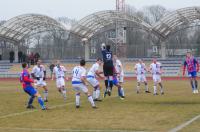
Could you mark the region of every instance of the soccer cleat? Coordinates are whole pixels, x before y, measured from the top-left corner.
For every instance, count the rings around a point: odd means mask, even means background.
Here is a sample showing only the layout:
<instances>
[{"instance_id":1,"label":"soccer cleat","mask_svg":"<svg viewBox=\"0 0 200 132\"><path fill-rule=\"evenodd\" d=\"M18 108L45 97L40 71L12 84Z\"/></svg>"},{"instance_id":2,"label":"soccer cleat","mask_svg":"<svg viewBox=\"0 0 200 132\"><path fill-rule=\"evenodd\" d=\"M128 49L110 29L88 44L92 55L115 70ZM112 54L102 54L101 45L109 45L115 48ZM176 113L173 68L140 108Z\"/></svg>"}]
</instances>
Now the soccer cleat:
<instances>
[{"instance_id":1,"label":"soccer cleat","mask_svg":"<svg viewBox=\"0 0 200 132\"><path fill-rule=\"evenodd\" d=\"M122 96L119 98L122 100L126 99Z\"/></svg>"},{"instance_id":2,"label":"soccer cleat","mask_svg":"<svg viewBox=\"0 0 200 132\"><path fill-rule=\"evenodd\" d=\"M161 95L164 95L164 92L161 92Z\"/></svg>"},{"instance_id":3,"label":"soccer cleat","mask_svg":"<svg viewBox=\"0 0 200 132\"><path fill-rule=\"evenodd\" d=\"M44 102L48 102L47 98L46 100L45 98Z\"/></svg>"},{"instance_id":4,"label":"soccer cleat","mask_svg":"<svg viewBox=\"0 0 200 132\"><path fill-rule=\"evenodd\" d=\"M154 93L155 96L160 94L158 94L158 93Z\"/></svg>"},{"instance_id":5,"label":"soccer cleat","mask_svg":"<svg viewBox=\"0 0 200 132\"><path fill-rule=\"evenodd\" d=\"M43 108L41 109L43 110L50 110L46 107L45 107Z\"/></svg>"},{"instance_id":6,"label":"soccer cleat","mask_svg":"<svg viewBox=\"0 0 200 132\"><path fill-rule=\"evenodd\" d=\"M99 107L93 106L92 107L93 109L97 109Z\"/></svg>"},{"instance_id":7,"label":"soccer cleat","mask_svg":"<svg viewBox=\"0 0 200 132\"><path fill-rule=\"evenodd\" d=\"M145 91L145 93L152 93L149 91Z\"/></svg>"},{"instance_id":8,"label":"soccer cleat","mask_svg":"<svg viewBox=\"0 0 200 132\"><path fill-rule=\"evenodd\" d=\"M32 105L29 105L25 108L30 109L34 109L36 108Z\"/></svg>"},{"instance_id":9,"label":"soccer cleat","mask_svg":"<svg viewBox=\"0 0 200 132\"><path fill-rule=\"evenodd\" d=\"M139 91L136 91L137 94L139 94Z\"/></svg>"},{"instance_id":10,"label":"soccer cleat","mask_svg":"<svg viewBox=\"0 0 200 132\"><path fill-rule=\"evenodd\" d=\"M108 88L107 91L107 93L110 97L111 95L111 88Z\"/></svg>"},{"instance_id":11,"label":"soccer cleat","mask_svg":"<svg viewBox=\"0 0 200 132\"><path fill-rule=\"evenodd\" d=\"M197 93L195 92L197 91L193 90L193 94Z\"/></svg>"},{"instance_id":12,"label":"soccer cleat","mask_svg":"<svg viewBox=\"0 0 200 132\"><path fill-rule=\"evenodd\" d=\"M77 109L81 107L79 106L78 104L76 107Z\"/></svg>"},{"instance_id":13,"label":"soccer cleat","mask_svg":"<svg viewBox=\"0 0 200 132\"><path fill-rule=\"evenodd\" d=\"M95 99L92 101L96 101L101 102L103 100L99 99Z\"/></svg>"}]
</instances>

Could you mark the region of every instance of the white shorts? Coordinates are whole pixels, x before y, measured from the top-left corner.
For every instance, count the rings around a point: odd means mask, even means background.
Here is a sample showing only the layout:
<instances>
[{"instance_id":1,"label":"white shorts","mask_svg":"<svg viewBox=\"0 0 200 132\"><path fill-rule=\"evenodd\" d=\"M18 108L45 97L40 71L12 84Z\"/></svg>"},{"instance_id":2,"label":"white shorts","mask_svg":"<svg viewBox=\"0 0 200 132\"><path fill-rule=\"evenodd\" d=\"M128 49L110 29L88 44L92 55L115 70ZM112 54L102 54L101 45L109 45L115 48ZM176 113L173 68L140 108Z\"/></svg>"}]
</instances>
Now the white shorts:
<instances>
[{"instance_id":1,"label":"white shorts","mask_svg":"<svg viewBox=\"0 0 200 132\"><path fill-rule=\"evenodd\" d=\"M56 84L57 88L61 88L61 87L65 86L65 82L64 78L57 78L56 80Z\"/></svg>"},{"instance_id":2,"label":"white shorts","mask_svg":"<svg viewBox=\"0 0 200 132\"><path fill-rule=\"evenodd\" d=\"M119 82L122 83L124 82L124 76L120 75L121 76L117 77Z\"/></svg>"},{"instance_id":3,"label":"white shorts","mask_svg":"<svg viewBox=\"0 0 200 132\"><path fill-rule=\"evenodd\" d=\"M161 75L155 74L154 73L153 78L154 83L160 83L161 81Z\"/></svg>"},{"instance_id":4,"label":"white shorts","mask_svg":"<svg viewBox=\"0 0 200 132\"><path fill-rule=\"evenodd\" d=\"M87 93L88 92L88 88L86 87L87 86L82 83L78 84L72 84L73 89L77 92L83 91L81 92Z\"/></svg>"},{"instance_id":5,"label":"white shorts","mask_svg":"<svg viewBox=\"0 0 200 132\"><path fill-rule=\"evenodd\" d=\"M94 87L98 86L99 85L99 81L95 78L90 77L86 79L88 80L87 81Z\"/></svg>"},{"instance_id":6,"label":"white shorts","mask_svg":"<svg viewBox=\"0 0 200 132\"><path fill-rule=\"evenodd\" d=\"M47 85L45 81L44 82L43 78L40 78L40 80L36 80L36 83L34 85L39 87L43 87Z\"/></svg>"},{"instance_id":7,"label":"white shorts","mask_svg":"<svg viewBox=\"0 0 200 132\"><path fill-rule=\"evenodd\" d=\"M137 82L146 82L147 80L146 81L146 76L143 74L139 74L141 75L137 75Z\"/></svg>"}]
</instances>

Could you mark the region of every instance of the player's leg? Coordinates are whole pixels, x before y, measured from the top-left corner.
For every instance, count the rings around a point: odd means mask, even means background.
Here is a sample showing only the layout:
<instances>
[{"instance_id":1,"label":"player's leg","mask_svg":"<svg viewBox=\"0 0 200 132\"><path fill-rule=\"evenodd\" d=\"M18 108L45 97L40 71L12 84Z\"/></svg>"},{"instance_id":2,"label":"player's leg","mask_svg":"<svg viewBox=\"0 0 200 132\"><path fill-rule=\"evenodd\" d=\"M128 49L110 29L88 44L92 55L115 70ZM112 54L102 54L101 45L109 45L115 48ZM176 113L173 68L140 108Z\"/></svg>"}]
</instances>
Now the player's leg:
<instances>
[{"instance_id":1,"label":"player's leg","mask_svg":"<svg viewBox=\"0 0 200 132\"><path fill-rule=\"evenodd\" d=\"M121 93L123 98L125 98L125 94L123 86L124 78L124 76L120 76L119 79L119 84L121 87Z\"/></svg>"},{"instance_id":2,"label":"player's leg","mask_svg":"<svg viewBox=\"0 0 200 132\"><path fill-rule=\"evenodd\" d=\"M198 82L196 78L197 77L194 78L195 84L196 93L199 93L198 88Z\"/></svg>"},{"instance_id":3,"label":"player's leg","mask_svg":"<svg viewBox=\"0 0 200 132\"><path fill-rule=\"evenodd\" d=\"M62 96L63 94L64 101L66 101L67 95L66 96L67 90L65 87L65 82L64 78L60 78L60 82L61 90Z\"/></svg>"},{"instance_id":4,"label":"player's leg","mask_svg":"<svg viewBox=\"0 0 200 132\"><path fill-rule=\"evenodd\" d=\"M108 92L108 78L109 77L105 76L105 81L104 79L105 84L105 88L106 86L104 93L104 98L105 98Z\"/></svg>"},{"instance_id":5,"label":"player's leg","mask_svg":"<svg viewBox=\"0 0 200 132\"><path fill-rule=\"evenodd\" d=\"M145 87L145 93L151 93L149 90L147 80L145 76L146 75L143 75L143 79Z\"/></svg>"},{"instance_id":6,"label":"player's leg","mask_svg":"<svg viewBox=\"0 0 200 132\"><path fill-rule=\"evenodd\" d=\"M139 94L140 88L141 76L139 75L137 75L137 82L136 93Z\"/></svg>"},{"instance_id":7,"label":"player's leg","mask_svg":"<svg viewBox=\"0 0 200 132\"><path fill-rule=\"evenodd\" d=\"M157 82L158 84L156 75L153 75L154 86L153 87L154 91L154 95L158 95L157 90Z\"/></svg>"},{"instance_id":8,"label":"player's leg","mask_svg":"<svg viewBox=\"0 0 200 132\"><path fill-rule=\"evenodd\" d=\"M34 109L35 108L32 104L34 100L35 96L30 96L27 107L29 109Z\"/></svg>"},{"instance_id":9,"label":"player's leg","mask_svg":"<svg viewBox=\"0 0 200 132\"><path fill-rule=\"evenodd\" d=\"M190 83L192 88L192 92L195 93L196 93L195 89L195 85L194 82L193 77L190 77Z\"/></svg>"},{"instance_id":10,"label":"player's leg","mask_svg":"<svg viewBox=\"0 0 200 132\"><path fill-rule=\"evenodd\" d=\"M48 102L48 89L46 85L43 86L44 91L43 92L44 98L44 102Z\"/></svg>"},{"instance_id":11,"label":"player's leg","mask_svg":"<svg viewBox=\"0 0 200 132\"><path fill-rule=\"evenodd\" d=\"M91 104L93 108L96 108L96 106L91 95L88 90L86 86L82 84L78 85L80 86L80 88L85 94L88 98L88 100Z\"/></svg>"},{"instance_id":12,"label":"player's leg","mask_svg":"<svg viewBox=\"0 0 200 132\"><path fill-rule=\"evenodd\" d=\"M77 92L76 95L76 108L79 108L80 106L80 92Z\"/></svg>"}]
</instances>

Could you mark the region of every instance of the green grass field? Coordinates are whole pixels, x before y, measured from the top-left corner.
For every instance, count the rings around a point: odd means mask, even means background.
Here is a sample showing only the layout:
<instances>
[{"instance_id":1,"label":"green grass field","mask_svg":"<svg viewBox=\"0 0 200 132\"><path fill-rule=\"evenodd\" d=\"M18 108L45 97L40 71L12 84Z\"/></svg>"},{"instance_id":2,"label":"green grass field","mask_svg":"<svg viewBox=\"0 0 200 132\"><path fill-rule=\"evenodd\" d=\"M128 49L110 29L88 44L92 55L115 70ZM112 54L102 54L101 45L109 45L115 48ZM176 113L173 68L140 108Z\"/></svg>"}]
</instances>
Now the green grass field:
<instances>
[{"instance_id":1,"label":"green grass field","mask_svg":"<svg viewBox=\"0 0 200 132\"><path fill-rule=\"evenodd\" d=\"M189 82L185 80L179 81L176 80L172 81L163 81L165 89L165 95L154 96L151 94L145 94L142 88L140 95L135 93L136 80L128 80L124 85L126 96L126 100L120 100L117 96L117 90L115 87L111 97L106 97L102 102L97 102L98 109L92 109L85 95L82 94L81 99L81 109L75 109L75 103L74 92L71 87L70 82L67 82L68 94L68 99L66 103L63 102L62 96L58 93L54 82L48 80L49 94L49 100L48 107L52 109L48 111L42 111L40 110L36 99L33 105L37 107L37 110L27 110L25 105L28 98L28 96L24 93L18 80L9 81L1 81L0 90L0 132L13 132L52 131L100 131L113 131L117 130L126 131L155 131L164 132L172 129L200 114L200 94L192 94ZM182 129L181 132L196 132L200 131L200 119L198 119ZM150 80L149 87L152 92L152 83ZM89 90L93 90L90 86ZM41 89L39 93L42 93Z\"/></svg>"}]
</instances>

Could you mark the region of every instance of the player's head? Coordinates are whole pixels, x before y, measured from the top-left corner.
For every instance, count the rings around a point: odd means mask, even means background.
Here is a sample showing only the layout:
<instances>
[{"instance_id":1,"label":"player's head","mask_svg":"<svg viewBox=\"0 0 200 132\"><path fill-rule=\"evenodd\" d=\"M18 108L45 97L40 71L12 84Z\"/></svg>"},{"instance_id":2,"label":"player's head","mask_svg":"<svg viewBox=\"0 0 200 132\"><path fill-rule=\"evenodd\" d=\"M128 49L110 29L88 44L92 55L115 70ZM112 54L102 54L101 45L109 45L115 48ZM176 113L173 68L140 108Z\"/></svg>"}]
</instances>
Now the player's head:
<instances>
[{"instance_id":1,"label":"player's head","mask_svg":"<svg viewBox=\"0 0 200 132\"><path fill-rule=\"evenodd\" d=\"M102 64L102 59L101 58L97 58L96 62L100 65Z\"/></svg>"},{"instance_id":2,"label":"player's head","mask_svg":"<svg viewBox=\"0 0 200 132\"><path fill-rule=\"evenodd\" d=\"M110 45L106 45L106 50L110 51L111 46Z\"/></svg>"},{"instance_id":3,"label":"player's head","mask_svg":"<svg viewBox=\"0 0 200 132\"><path fill-rule=\"evenodd\" d=\"M191 52L187 52L186 54L186 58L187 56L188 58L192 56Z\"/></svg>"},{"instance_id":4,"label":"player's head","mask_svg":"<svg viewBox=\"0 0 200 132\"><path fill-rule=\"evenodd\" d=\"M83 58L81 61L80 59L80 66L85 66L86 62Z\"/></svg>"},{"instance_id":5,"label":"player's head","mask_svg":"<svg viewBox=\"0 0 200 132\"><path fill-rule=\"evenodd\" d=\"M60 64L60 60L57 60L56 63L57 66L61 65Z\"/></svg>"},{"instance_id":6,"label":"player's head","mask_svg":"<svg viewBox=\"0 0 200 132\"><path fill-rule=\"evenodd\" d=\"M41 65L41 61L40 58L37 62L37 65L40 66Z\"/></svg>"},{"instance_id":7,"label":"player's head","mask_svg":"<svg viewBox=\"0 0 200 132\"><path fill-rule=\"evenodd\" d=\"M22 67L23 69L27 69L28 67L27 63L22 63Z\"/></svg>"},{"instance_id":8,"label":"player's head","mask_svg":"<svg viewBox=\"0 0 200 132\"><path fill-rule=\"evenodd\" d=\"M141 63L144 61L141 59L139 59L138 62Z\"/></svg>"},{"instance_id":9,"label":"player's head","mask_svg":"<svg viewBox=\"0 0 200 132\"><path fill-rule=\"evenodd\" d=\"M155 58L153 58L153 63L156 63L157 61L157 59Z\"/></svg>"},{"instance_id":10,"label":"player's head","mask_svg":"<svg viewBox=\"0 0 200 132\"><path fill-rule=\"evenodd\" d=\"M113 55L113 59L116 60L118 59L117 55Z\"/></svg>"}]
</instances>

